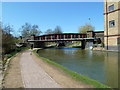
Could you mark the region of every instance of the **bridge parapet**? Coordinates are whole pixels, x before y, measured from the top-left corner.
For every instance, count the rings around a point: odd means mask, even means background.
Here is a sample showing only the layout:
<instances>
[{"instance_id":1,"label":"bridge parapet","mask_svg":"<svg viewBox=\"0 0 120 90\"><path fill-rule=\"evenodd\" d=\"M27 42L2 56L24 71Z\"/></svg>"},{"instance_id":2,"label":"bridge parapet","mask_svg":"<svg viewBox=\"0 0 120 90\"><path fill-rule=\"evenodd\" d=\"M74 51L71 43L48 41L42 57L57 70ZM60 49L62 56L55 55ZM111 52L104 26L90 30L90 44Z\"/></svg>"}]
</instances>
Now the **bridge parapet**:
<instances>
[{"instance_id":1,"label":"bridge parapet","mask_svg":"<svg viewBox=\"0 0 120 90\"><path fill-rule=\"evenodd\" d=\"M66 40L64 39L75 39L86 38L86 34L74 33L63 33L61 34L51 34L38 36L32 36L31 40L55 40L56 39L57 40L62 39Z\"/></svg>"}]
</instances>

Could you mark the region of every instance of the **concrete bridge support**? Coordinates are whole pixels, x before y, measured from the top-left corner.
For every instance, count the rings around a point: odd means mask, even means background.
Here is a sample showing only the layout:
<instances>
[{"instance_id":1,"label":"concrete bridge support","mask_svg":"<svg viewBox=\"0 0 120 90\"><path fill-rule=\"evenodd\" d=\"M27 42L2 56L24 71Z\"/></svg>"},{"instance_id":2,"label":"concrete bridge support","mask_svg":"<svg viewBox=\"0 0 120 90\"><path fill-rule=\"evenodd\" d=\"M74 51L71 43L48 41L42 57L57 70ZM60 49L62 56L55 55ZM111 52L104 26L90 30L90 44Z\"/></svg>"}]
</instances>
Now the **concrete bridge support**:
<instances>
[{"instance_id":1,"label":"concrete bridge support","mask_svg":"<svg viewBox=\"0 0 120 90\"><path fill-rule=\"evenodd\" d=\"M85 49L86 42L84 41L86 40L82 40L81 43L81 48L84 49Z\"/></svg>"}]
</instances>

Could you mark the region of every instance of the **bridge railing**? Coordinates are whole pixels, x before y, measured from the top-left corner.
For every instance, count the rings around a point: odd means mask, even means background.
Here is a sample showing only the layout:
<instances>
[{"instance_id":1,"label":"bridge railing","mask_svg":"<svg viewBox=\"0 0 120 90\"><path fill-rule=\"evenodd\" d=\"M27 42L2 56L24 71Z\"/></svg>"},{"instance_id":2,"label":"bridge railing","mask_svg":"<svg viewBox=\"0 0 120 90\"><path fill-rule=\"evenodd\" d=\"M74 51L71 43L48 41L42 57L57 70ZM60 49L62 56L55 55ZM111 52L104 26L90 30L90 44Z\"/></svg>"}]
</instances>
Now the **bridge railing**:
<instances>
[{"instance_id":1,"label":"bridge railing","mask_svg":"<svg viewBox=\"0 0 120 90\"><path fill-rule=\"evenodd\" d=\"M74 34L56 34L46 35L38 36L40 37L36 40L53 40L58 39L56 40L60 39L64 39L62 40L69 39L75 39L86 38L86 34L82 34L76 33Z\"/></svg>"}]
</instances>

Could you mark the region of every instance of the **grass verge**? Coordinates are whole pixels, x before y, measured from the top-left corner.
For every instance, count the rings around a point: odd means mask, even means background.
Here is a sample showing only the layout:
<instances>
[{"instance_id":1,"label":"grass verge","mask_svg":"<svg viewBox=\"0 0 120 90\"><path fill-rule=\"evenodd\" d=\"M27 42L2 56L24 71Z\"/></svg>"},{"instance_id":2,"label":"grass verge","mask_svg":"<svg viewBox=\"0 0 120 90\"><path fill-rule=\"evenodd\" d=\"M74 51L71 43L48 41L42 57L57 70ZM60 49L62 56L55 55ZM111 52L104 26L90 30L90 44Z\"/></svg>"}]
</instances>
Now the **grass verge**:
<instances>
[{"instance_id":1,"label":"grass verge","mask_svg":"<svg viewBox=\"0 0 120 90\"><path fill-rule=\"evenodd\" d=\"M49 64L53 65L61 69L67 74L69 75L74 79L78 81L82 82L86 84L93 85L94 88L106 88L111 89L109 86L102 84L99 82L95 80L89 78L89 77L81 75L82 74L77 73L66 68L61 65L54 62L46 58L42 57L40 55L39 56L37 52L39 51L35 50L32 52L38 57L45 61Z\"/></svg>"}]
</instances>

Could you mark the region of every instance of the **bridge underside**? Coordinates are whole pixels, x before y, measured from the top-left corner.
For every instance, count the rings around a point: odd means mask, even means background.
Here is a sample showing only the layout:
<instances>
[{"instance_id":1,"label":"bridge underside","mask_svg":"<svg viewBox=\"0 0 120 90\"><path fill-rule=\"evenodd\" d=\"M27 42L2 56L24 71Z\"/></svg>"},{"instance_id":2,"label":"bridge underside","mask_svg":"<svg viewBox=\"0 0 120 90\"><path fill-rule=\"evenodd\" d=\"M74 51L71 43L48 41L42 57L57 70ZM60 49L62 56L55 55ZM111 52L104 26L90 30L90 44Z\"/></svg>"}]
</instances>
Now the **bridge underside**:
<instances>
[{"instance_id":1,"label":"bridge underside","mask_svg":"<svg viewBox=\"0 0 120 90\"><path fill-rule=\"evenodd\" d=\"M95 39L93 38L83 38L85 39L81 38L83 39L60 39L54 40L56 39L52 40L30 40L28 41L32 43L34 48L44 48L45 46L45 42L58 42L71 41L81 41L81 48L84 49L85 49L86 43L90 42L94 42Z\"/></svg>"}]
</instances>

